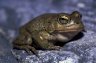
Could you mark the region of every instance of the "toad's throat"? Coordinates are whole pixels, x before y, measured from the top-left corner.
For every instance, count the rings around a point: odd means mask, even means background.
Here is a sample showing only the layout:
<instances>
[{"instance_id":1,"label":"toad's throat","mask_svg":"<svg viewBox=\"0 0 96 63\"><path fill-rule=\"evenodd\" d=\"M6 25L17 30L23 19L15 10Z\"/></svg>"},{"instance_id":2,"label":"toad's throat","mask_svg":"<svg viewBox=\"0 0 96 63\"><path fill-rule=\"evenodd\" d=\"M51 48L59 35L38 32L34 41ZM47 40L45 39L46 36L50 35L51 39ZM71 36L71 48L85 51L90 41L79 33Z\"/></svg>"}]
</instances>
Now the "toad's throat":
<instances>
[{"instance_id":1,"label":"toad's throat","mask_svg":"<svg viewBox=\"0 0 96 63\"><path fill-rule=\"evenodd\" d=\"M58 40L62 42L66 42L70 40L78 33L80 32L75 31L73 32L57 32L53 34L54 36L55 38L56 36L56 40Z\"/></svg>"}]
</instances>

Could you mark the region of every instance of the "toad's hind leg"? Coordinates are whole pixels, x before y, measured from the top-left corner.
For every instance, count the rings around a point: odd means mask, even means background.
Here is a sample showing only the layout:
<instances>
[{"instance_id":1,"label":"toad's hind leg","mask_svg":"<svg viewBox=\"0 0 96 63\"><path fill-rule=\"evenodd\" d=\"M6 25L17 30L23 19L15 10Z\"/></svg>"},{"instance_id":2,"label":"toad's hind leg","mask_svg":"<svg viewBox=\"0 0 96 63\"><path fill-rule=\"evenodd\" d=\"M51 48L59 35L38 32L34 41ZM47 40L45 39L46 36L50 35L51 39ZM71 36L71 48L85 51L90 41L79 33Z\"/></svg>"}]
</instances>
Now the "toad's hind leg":
<instances>
[{"instance_id":1,"label":"toad's hind leg","mask_svg":"<svg viewBox=\"0 0 96 63\"><path fill-rule=\"evenodd\" d=\"M26 34L25 35L23 34L21 35L20 35L16 38L17 39L13 41L13 47L14 49L18 49L25 50L28 54L32 54L32 53L36 55L37 55L37 51L36 50L32 45L32 39L30 35ZM31 52L30 53L30 51L31 51Z\"/></svg>"},{"instance_id":2,"label":"toad's hind leg","mask_svg":"<svg viewBox=\"0 0 96 63\"><path fill-rule=\"evenodd\" d=\"M14 45L14 48L24 50L30 55L33 53L34 54L37 56L38 56L37 53L38 53L34 47L27 45L18 46L20 45Z\"/></svg>"}]
</instances>

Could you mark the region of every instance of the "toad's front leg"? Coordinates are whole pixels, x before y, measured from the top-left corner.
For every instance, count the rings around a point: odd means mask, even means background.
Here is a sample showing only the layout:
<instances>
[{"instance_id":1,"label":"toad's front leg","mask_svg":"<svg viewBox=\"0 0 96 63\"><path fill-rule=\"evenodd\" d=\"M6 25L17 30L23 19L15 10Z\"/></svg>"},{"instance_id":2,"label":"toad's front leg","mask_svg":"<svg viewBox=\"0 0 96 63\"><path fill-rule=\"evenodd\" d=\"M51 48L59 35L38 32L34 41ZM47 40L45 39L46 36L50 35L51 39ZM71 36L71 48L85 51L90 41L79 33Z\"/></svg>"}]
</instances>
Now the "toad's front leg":
<instances>
[{"instance_id":1,"label":"toad's front leg","mask_svg":"<svg viewBox=\"0 0 96 63\"><path fill-rule=\"evenodd\" d=\"M45 49L52 50L56 50L60 49L60 46L55 46L52 42L48 42L49 40L54 39L56 39L52 37L54 36L52 36L48 33L45 31L43 31L39 32L35 31L32 36L34 36L32 37L36 40L36 44L39 45L40 48Z\"/></svg>"}]
</instances>

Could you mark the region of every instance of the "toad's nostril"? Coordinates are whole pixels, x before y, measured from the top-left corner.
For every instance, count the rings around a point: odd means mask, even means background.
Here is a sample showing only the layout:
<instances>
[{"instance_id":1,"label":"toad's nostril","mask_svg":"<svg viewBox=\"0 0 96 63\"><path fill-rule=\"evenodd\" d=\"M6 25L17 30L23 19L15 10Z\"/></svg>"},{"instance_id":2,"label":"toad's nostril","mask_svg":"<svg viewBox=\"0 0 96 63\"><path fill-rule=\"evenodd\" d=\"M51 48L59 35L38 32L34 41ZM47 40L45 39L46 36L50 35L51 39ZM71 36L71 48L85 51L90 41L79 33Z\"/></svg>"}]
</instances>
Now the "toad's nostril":
<instances>
[{"instance_id":1,"label":"toad's nostril","mask_svg":"<svg viewBox=\"0 0 96 63\"><path fill-rule=\"evenodd\" d=\"M80 24L81 22L80 21L76 21L75 24Z\"/></svg>"},{"instance_id":2,"label":"toad's nostril","mask_svg":"<svg viewBox=\"0 0 96 63\"><path fill-rule=\"evenodd\" d=\"M76 24L81 24L78 22L76 22Z\"/></svg>"}]
</instances>

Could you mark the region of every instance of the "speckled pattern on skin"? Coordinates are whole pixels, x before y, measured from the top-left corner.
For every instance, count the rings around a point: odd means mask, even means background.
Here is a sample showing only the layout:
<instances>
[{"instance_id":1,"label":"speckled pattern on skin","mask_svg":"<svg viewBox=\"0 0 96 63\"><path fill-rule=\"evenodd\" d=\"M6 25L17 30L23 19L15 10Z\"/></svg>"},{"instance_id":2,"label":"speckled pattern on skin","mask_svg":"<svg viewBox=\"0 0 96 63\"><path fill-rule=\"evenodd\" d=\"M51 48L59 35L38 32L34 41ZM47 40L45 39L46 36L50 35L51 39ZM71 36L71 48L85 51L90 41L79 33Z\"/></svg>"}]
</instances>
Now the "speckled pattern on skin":
<instances>
[{"instance_id":1,"label":"speckled pattern on skin","mask_svg":"<svg viewBox=\"0 0 96 63\"><path fill-rule=\"evenodd\" d=\"M96 63L96 54L95 56L96 50L96 15L96 1L94 0L59 0L61 1L53 0L13 0L0 0L0 32L0 47L2 51L1 53L0 51L0 63L13 63L14 60L14 63L19 63L16 60L15 56L20 60L25 63L63 63L61 62L70 63ZM52 12L50 13L57 12L66 12L70 13L75 10L78 10L83 15L83 19L82 21L84 22L87 32L84 32L84 36L81 38L75 41L71 41L71 42L66 44L60 51L39 51L40 59L39 59L34 55L29 56L24 52L26 51L19 50L13 51L16 53L17 53L13 58L13 55L11 53L11 48L9 44L6 42L8 42L6 39L7 36L7 39L12 38L13 38L14 34L15 36L17 32L16 32L20 26L26 23L31 19L43 13L45 13ZM6 34L6 37L5 34L3 38L2 35L2 33L3 35L1 28L3 29ZM3 54L5 55L2 55L2 52L7 52ZM6 46L7 44L8 46L8 47ZM43 1L43 5L42 3Z\"/></svg>"}]
</instances>

